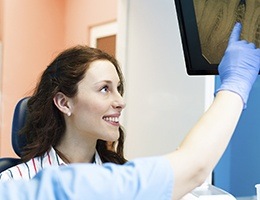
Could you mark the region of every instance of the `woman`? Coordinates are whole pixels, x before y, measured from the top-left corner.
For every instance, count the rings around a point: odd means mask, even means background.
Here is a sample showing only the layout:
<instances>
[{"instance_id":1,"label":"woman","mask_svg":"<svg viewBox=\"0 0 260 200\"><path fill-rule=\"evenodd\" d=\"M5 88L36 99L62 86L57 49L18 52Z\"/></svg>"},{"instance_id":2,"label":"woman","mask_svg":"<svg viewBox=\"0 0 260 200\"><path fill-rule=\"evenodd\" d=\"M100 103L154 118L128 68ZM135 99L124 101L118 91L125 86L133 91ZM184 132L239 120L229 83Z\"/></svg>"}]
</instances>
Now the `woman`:
<instances>
[{"instance_id":1,"label":"woman","mask_svg":"<svg viewBox=\"0 0 260 200\"><path fill-rule=\"evenodd\" d=\"M126 162L123 153L124 133L119 121L121 113L125 106L122 96L124 91L124 80L119 66L117 62L114 58L103 51L85 46L77 46L66 50L58 55L43 73L34 93L30 98L28 102L28 118L24 127L21 132L27 139L27 145L23 148L22 155L23 163L7 170L0 175L0 180L13 179L30 179L40 170L46 167L54 165L61 165L71 163L92 163L101 164L107 162L122 164Z\"/></svg>"}]
</instances>

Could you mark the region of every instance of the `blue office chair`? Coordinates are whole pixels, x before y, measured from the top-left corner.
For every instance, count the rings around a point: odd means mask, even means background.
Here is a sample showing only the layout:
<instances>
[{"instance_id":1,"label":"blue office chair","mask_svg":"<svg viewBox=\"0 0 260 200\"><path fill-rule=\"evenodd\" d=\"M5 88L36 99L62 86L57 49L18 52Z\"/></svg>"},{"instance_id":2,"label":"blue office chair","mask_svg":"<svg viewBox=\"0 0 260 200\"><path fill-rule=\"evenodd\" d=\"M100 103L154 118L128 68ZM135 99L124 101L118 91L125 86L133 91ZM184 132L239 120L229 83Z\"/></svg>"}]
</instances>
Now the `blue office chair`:
<instances>
[{"instance_id":1,"label":"blue office chair","mask_svg":"<svg viewBox=\"0 0 260 200\"><path fill-rule=\"evenodd\" d=\"M21 149L26 143L26 139L25 137L20 135L19 132L20 129L24 126L26 118L27 112L27 102L29 99L29 97L25 97L18 102L15 108L14 113L12 124L12 134L11 138L12 142L12 146L15 153L17 154L18 158L4 157L6 158L0 158L0 173L5 170L11 167L21 163L22 161L20 157L21 155Z\"/></svg>"}]
</instances>

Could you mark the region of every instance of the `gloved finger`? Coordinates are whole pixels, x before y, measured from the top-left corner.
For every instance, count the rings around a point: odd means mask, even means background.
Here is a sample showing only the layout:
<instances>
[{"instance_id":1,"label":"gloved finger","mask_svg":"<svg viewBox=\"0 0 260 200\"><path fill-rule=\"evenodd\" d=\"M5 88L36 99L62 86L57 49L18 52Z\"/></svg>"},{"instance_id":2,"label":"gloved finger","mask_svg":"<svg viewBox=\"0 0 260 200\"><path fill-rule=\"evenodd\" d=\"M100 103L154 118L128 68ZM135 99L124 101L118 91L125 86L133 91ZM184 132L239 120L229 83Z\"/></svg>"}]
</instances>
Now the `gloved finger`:
<instances>
[{"instance_id":1,"label":"gloved finger","mask_svg":"<svg viewBox=\"0 0 260 200\"><path fill-rule=\"evenodd\" d=\"M230 44L234 42L239 41L242 28L242 27L241 23L237 22L234 27L231 33L228 44Z\"/></svg>"},{"instance_id":2,"label":"gloved finger","mask_svg":"<svg viewBox=\"0 0 260 200\"><path fill-rule=\"evenodd\" d=\"M240 46L241 48L244 47L242 48L252 49L256 49L256 45L253 43L252 42L250 43L245 40L239 40L241 41L237 41L235 47L233 44L234 49L236 46Z\"/></svg>"}]
</instances>

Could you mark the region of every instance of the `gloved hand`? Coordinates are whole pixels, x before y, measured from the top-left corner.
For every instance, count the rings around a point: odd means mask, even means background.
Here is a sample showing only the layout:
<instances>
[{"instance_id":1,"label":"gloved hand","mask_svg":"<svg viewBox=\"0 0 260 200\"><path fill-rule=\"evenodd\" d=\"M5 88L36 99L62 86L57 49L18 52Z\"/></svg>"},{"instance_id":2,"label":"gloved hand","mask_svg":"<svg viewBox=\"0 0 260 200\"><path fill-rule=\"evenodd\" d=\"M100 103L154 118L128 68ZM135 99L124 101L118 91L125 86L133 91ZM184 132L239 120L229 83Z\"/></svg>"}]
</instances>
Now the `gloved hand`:
<instances>
[{"instance_id":1,"label":"gloved hand","mask_svg":"<svg viewBox=\"0 0 260 200\"><path fill-rule=\"evenodd\" d=\"M222 83L220 87L216 92L223 90L228 90L236 93L240 95L243 101L244 105L244 109L246 108L247 104L248 97L253 84L258 76L260 65L260 49L255 47L255 45L244 40L239 40L242 27L241 23L236 23L233 29L229 39L228 46L222 59L218 67L220 78Z\"/></svg>"}]
</instances>

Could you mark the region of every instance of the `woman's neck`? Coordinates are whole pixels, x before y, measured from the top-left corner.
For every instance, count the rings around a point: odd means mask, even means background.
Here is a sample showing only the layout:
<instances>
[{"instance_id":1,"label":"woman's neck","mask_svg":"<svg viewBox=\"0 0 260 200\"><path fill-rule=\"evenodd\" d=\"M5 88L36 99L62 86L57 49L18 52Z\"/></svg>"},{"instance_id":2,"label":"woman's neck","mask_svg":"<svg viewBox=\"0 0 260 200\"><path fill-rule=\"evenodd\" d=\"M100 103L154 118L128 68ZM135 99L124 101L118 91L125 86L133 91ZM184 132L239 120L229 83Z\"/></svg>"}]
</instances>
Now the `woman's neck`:
<instances>
[{"instance_id":1,"label":"woman's neck","mask_svg":"<svg viewBox=\"0 0 260 200\"><path fill-rule=\"evenodd\" d=\"M96 144L97 140L93 140L89 139L88 141L80 140L76 140L73 137L67 140L65 136L58 145L54 147L62 160L67 163L89 163L93 162L93 159L95 154L96 148Z\"/></svg>"}]
</instances>

